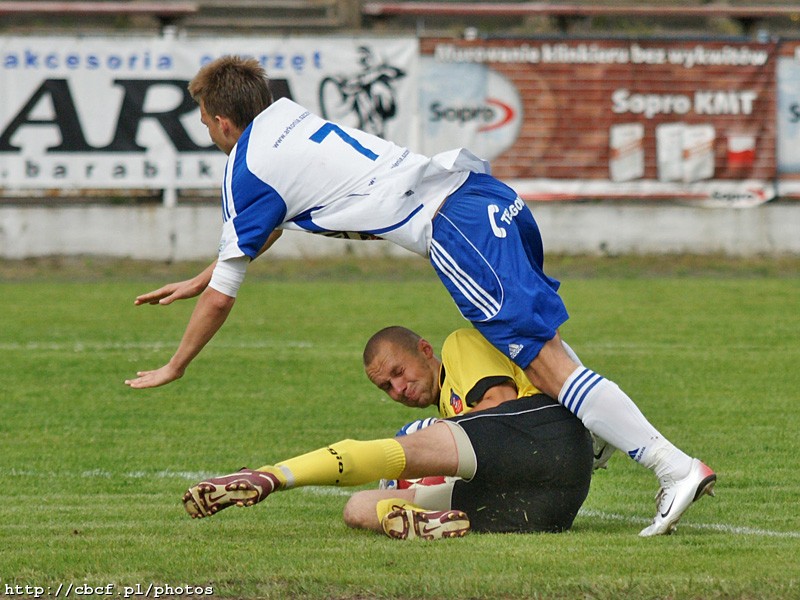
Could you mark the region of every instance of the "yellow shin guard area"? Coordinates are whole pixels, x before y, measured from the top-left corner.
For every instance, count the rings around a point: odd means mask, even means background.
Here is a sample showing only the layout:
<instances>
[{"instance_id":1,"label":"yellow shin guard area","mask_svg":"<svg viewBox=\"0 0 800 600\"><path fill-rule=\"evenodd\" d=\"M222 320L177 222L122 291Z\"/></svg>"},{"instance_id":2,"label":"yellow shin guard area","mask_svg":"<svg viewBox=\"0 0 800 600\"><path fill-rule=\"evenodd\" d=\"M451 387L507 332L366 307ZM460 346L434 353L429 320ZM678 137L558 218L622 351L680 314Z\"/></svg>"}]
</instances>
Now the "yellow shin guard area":
<instances>
[{"instance_id":1,"label":"yellow shin guard area","mask_svg":"<svg viewBox=\"0 0 800 600\"><path fill-rule=\"evenodd\" d=\"M397 479L405 467L405 456L401 445L394 438L369 441L344 440L306 454L276 464L275 468L280 470L283 479L287 479L286 488L314 485L354 486L382 479Z\"/></svg>"},{"instance_id":2,"label":"yellow shin guard area","mask_svg":"<svg viewBox=\"0 0 800 600\"><path fill-rule=\"evenodd\" d=\"M287 475L280 467L269 465L260 467L256 471L264 472L272 474L276 476L279 482L280 486L278 489L279 491L287 488Z\"/></svg>"}]
</instances>

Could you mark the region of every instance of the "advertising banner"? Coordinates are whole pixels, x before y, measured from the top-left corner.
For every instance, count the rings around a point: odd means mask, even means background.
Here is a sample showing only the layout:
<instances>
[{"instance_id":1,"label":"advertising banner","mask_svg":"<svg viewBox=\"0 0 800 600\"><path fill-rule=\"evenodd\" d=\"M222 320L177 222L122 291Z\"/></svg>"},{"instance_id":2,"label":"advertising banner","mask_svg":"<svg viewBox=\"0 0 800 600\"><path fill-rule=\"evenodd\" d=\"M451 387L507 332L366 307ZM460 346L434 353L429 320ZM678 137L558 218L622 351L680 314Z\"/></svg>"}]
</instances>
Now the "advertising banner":
<instances>
[{"instance_id":1,"label":"advertising banner","mask_svg":"<svg viewBox=\"0 0 800 600\"><path fill-rule=\"evenodd\" d=\"M287 96L313 111L345 125L352 125L411 146L416 144L418 44L416 38L396 39L298 37L273 39L263 38L170 39L62 37L0 37L0 188L214 188L220 184L226 156L211 144L197 107L186 89L189 81L202 65L226 53L255 57L266 68L276 96Z\"/></svg>"},{"instance_id":2,"label":"advertising banner","mask_svg":"<svg viewBox=\"0 0 800 600\"><path fill-rule=\"evenodd\" d=\"M433 150L461 139L493 163L493 174L510 181L529 201L590 198L681 199L713 205L742 206L761 203L775 196L776 154L775 104L777 44L752 42L591 40L550 41L509 39L472 40L428 39L421 40L423 93L420 108L424 148ZM458 73L458 86L443 73Z\"/></svg>"},{"instance_id":3,"label":"advertising banner","mask_svg":"<svg viewBox=\"0 0 800 600\"><path fill-rule=\"evenodd\" d=\"M358 127L430 155L462 146L491 161L494 174L512 184L528 200L621 199L673 199L718 206L748 206L768 201L777 195L800 198L800 42L751 42L668 40L564 40L304 37L191 39L83 37L0 37L0 189L217 188L226 157L212 145L185 86L203 64L226 53L256 57L269 73L276 96L287 96L333 121Z\"/></svg>"},{"instance_id":4,"label":"advertising banner","mask_svg":"<svg viewBox=\"0 0 800 600\"><path fill-rule=\"evenodd\" d=\"M800 198L800 42L782 42L777 68L777 165L780 196L790 198Z\"/></svg>"}]
</instances>

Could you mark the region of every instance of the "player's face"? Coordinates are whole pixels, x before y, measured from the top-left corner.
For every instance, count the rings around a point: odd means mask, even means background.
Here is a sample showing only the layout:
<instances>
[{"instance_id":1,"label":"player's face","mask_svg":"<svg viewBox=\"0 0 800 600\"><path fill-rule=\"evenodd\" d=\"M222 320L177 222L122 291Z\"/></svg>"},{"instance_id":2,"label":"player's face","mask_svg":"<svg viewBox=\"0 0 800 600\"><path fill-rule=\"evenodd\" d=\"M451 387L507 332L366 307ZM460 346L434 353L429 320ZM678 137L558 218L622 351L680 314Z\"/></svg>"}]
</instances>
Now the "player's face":
<instances>
[{"instance_id":1,"label":"player's face","mask_svg":"<svg viewBox=\"0 0 800 600\"><path fill-rule=\"evenodd\" d=\"M220 117L211 115L206 111L204 103L201 98L199 103L200 109L201 121L207 128L212 142L226 154L230 154L234 144L231 143L224 131L223 124Z\"/></svg>"},{"instance_id":2,"label":"player's face","mask_svg":"<svg viewBox=\"0 0 800 600\"><path fill-rule=\"evenodd\" d=\"M379 350L374 359L365 369L368 377L375 385L385 392L395 401L410 407L423 408L435 403L439 393L438 378L439 364L432 354L432 348L429 353L421 350L413 352L385 343Z\"/></svg>"}]
</instances>

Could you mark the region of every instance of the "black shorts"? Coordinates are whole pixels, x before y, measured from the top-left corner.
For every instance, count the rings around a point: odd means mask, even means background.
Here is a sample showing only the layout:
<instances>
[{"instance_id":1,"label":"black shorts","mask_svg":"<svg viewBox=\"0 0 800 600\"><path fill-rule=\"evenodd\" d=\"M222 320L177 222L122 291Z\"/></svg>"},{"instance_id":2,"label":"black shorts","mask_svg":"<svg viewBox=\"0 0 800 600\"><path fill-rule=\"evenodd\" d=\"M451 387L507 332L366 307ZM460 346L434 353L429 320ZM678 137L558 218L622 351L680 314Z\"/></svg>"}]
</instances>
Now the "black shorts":
<instances>
[{"instance_id":1,"label":"black shorts","mask_svg":"<svg viewBox=\"0 0 800 600\"><path fill-rule=\"evenodd\" d=\"M536 531L557 532L569 529L588 492L592 474L593 456L591 436L578 419L554 400L542 394L506 402L489 410L465 414L451 419L462 427L471 441L477 460L477 472L470 481L457 481L453 489L451 506L468 513L473 531L494 532L531 532Z\"/></svg>"}]
</instances>

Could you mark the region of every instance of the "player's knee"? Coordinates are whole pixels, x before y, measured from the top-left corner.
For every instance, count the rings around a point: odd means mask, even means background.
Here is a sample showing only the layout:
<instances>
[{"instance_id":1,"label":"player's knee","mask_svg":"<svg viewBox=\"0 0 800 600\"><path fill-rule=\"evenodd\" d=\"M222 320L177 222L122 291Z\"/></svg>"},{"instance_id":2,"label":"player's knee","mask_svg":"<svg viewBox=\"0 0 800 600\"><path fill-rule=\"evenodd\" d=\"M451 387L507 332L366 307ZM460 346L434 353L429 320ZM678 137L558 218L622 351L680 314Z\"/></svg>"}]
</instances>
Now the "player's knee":
<instances>
[{"instance_id":1,"label":"player's knee","mask_svg":"<svg viewBox=\"0 0 800 600\"><path fill-rule=\"evenodd\" d=\"M343 510L343 518L346 525L351 528L362 529L372 528L375 519L376 521L374 503L367 503L361 495L356 492L347 502Z\"/></svg>"},{"instance_id":2,"label":"player's knee","mask_svg":"<svg viewBox=\"0 0 800 600\"><path fill-rule=\"evenodd\" d=\"M579 365L564 348L559 337L557 336L547 342L536 357L524 370L531 382L541 391L553 398L557 398L564 383Z\"/></svg>"}]
</instances>

